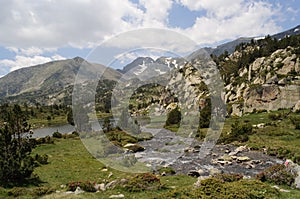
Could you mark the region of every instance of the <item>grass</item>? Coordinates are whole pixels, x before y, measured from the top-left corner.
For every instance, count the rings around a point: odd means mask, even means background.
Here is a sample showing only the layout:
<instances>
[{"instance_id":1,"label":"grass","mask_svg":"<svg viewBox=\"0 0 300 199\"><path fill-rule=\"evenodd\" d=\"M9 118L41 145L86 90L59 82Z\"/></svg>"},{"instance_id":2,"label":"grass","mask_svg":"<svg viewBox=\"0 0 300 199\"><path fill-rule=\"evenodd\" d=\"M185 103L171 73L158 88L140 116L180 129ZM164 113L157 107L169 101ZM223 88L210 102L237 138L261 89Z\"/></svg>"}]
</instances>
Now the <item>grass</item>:
<instances>
[{"instance_id":1,"label":"grass","mask_svg":"<svg viewBox=\"0 0 300 199\"><path fill-rule=\"evenodd\" d=\"M180 175L160 177L162 185L165 187L161 190L137 192L129 192L121 188L117 188L112 190L108 190L104 192L94 193L85 193L78 195L66 195L62 193L66 190L61 188L61 186L72 181L84 181L88 180L94 182L100 183L105 182L109 182L116 179L129 178L134 175L131 173L127 173L109 168L105 172L103 169L107 167L90 155L82 143L78 138L69 138L67 139L53 139L55 140L54 144L47 144L41 145L34 149L33 154L48 154L49 158L49 164L40 166L36 168L34 173L37 174L42 182L40 185L41 189L56 191L57 190L61 192L59 194L54 192L42 197L46 199L51 198L107 198L111 195L117 195L121 193L125 195L125 198L157 198L161 197L161 194L167 194L173 190L192 190L193 186L197 179L189 176ZM35 194L39 193L36 187L24 187L16 190L0 188L0 198L13 198L7 194L14 191L21 194L20 198L40 198ZM300 197L300 190L291 190L291 193L282 193L280 198L296 198ZM108 177L110 173L112 173L112 177ZM290 188L284 187L286 189Z\"/></svg>"},{"instance_id":2,"label":"grass","mask_svg":"<svg viewBox=\"0 0 300 199\"><path fill-rule=\"evenodd\" d=\"M60 187L72 181L86 181L86 180L99 183L108 182L117 179L127 178L133 175L130 173L125 173L110 168L106 171L102 170L107 167L90 155L82 143L78 138L69 138L67 139L53 139L55 140L54 144L47 144L41 145L34 149L32 154L48 154L49 158L48 160L49 164L43 165L35 169L34 173L37 174L42 182L40 186L62 191ZM128 198L152 198L156 195L160 195L161 191L156 191L155 193L148 191L137 193L127 193L121 189L117 189L113 190L109 190L99 193L87 193L77 196L71 195L70 197L66 196L61 193L54 193L44 198L108 198L110 195L122 193ZM168 186L175 186L190 185L197 179L187 176L175 176L173 177L168 177L162 178L162 183ZM30 195L22 195L22 198L34 198L33 192L28 191L33 188L25 187L20 189L25 193L27 192ZM6 189L0 188L0 198L9 198L8 193L11 189ZM110 173L114 174L110 177L108 177Z\"/></svg>"},{"instance_id":3,"label":"grass","mask_svg":"<svg viewBox=\"0 0 300 199\"><path fill-rule=\"evenodd\" d=\"M103 192L95 193L85 193L78 195L66 195L62 193L66 191L61 186L73 181L90 181L99 183L112 181L116 179L129 178L134 174L119 171L108 167L106 172L102 170L107 167L93 157L87 150L78 137L65 139L54 139L54 144L46 144L40 145L32 151L32 155L38 154L42 155L45 154L49 155L48 164L37 167L34 172L40 177L41 182L39 187L32 186L9 189L0 188L0 198L13 198L14 194L20 198L40 198L42 194L44 199L53 198L109 198L110 195L117 195L121 193L125 195L125 198L159 198L162 196L168 196L168 194L186 190L191 191L197 179L189 176L181 175L164 176L160 178L164 188L159 190L138 192L129 192L121 188L117 188ZM231 124L237 120L241 122L247 122L253 124L265 123L266 127L259 129L255 129L256 133L249 136L249 140L244 143L234 143L240 145L247 145L257 150L270 149L274 149L275 152L279 151L287 157L294 157L300 154L300 130L296 130L294 124L290 121L288 117L281 120L274 121L270 119L268 113L258 113L254 114L248 114L240 118L228 118L225 123L223 133L230 133ZM283 186L279 187L289 190L289 193L281 193L279 198L300 198L300 190L293 189ZM150 124L161 123L163 117L158 117ZM57 121L62 120L64 116L59 116ZM293 113L289 116L298 116L299 114ZM54 193L57 189L61 193ZM282 113L283 111L273 112L276 113ZM125 135L129 140L130 136ZM38 119L35 123L38 124ZM111 177L108 176L112 173ZM247 188L251 189L251 186Z\"/></svg>"}]
</instances>

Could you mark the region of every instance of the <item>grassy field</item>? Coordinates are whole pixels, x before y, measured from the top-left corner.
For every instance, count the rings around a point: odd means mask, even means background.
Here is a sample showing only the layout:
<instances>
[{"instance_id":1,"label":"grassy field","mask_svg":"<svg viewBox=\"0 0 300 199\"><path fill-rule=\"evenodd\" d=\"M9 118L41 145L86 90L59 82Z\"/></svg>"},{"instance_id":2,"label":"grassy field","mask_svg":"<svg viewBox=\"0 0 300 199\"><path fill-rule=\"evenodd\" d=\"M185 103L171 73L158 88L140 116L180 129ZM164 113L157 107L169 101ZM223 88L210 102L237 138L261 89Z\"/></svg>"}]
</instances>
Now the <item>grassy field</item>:
<instances>
[{"instance_id":1,"label":"grassy field","mask_svg":"<svg viewBox=\"0 0 300 199\"><path fill-rule=\"evenodd\" d=\"M61 187L66 184L73 181L89 181L98 183L109 182L117 179L128 178L135 175L134 174L121 172L110 168L106 168L101 162L92 157L78 138L62 139L55 139L53 144L43 144L34 149L33 154L49 154L48 164L37 167L34 173L38 175L41 181L38 188L34 186L8 189L0 189L0 198L13 198L13 195L20 198L40 198L42 194L50 192L42 198L107 198L111 195L125 194L125 198L160 198L164 193L167 196L175 191L188 190L193 190L193 185L197 179L192 177L180 175L178 176L160 176L161 182L164 186L164 189L152 191L132 192L126 191L125 189L119 188L96 193L85 193L78 195L66 195L63 193L67 190ZM280 198L300 198L300 191L296 190L290 190L290 193L281 193ZM289 189L286 186L282 188Z\"/></svg>"},{"instance_id":2,"label":"grassy field","mask_svg":"<svg viewBox=\"0 0 300 199\"><path fill-rule=\"evenodd\" d=\"M77 136L72 138L62 139L54 138L54 144L43 144L38 146L33 150L32 155L38 154L42 155L47 154L49 163L45 165L41 165L35 169L34 173L39 176L40 181L37 185L29 185L24 187L4 188L0 188L0 198L97 198L109 198L110 195L124 194L125 198L192 198L189 193L198 192L193 188L193 184L197 181L197 178L182 175L166 176L159 176L163 188L159 190L152 190L136 192L131 192L123 188L119 187L96 193L85 193L77 195L65 195L66 190L65 186L67 183L79 181L89 181L99 183L105 183L126 178L130 178L136 174L122 172L106 167L89 153ZM272 155L290 158L296 160L300 151L300 130L296 129L290 118L299 116L299 114L293 113L289 115L285 115L288 111L276 111L270 114L282 115L274 120L274 118L269 117L270 113L259 113L246 115L241 118L228 118L223 129L223 134L230 132L231 126L236 120L242 123L259 124L264 122L265 128L255 128L255 133L249 136L249 140L244 143L235 142L238 145L247 145L254 149L267 151ZM274 198L300 198L300 191L283 186L281 188L289 190L289 193L281 193ZM154 127L158 124L162 124L163 117L157 119L151 122ZM240 185L232 184L233 188L237 190L242 189ZM252 190L254 187L250 186L246 189ZM172 130L176 131L176 127L172 127ZM188 128L188 125L184 127Z\"/></svg>"}]
</instances>

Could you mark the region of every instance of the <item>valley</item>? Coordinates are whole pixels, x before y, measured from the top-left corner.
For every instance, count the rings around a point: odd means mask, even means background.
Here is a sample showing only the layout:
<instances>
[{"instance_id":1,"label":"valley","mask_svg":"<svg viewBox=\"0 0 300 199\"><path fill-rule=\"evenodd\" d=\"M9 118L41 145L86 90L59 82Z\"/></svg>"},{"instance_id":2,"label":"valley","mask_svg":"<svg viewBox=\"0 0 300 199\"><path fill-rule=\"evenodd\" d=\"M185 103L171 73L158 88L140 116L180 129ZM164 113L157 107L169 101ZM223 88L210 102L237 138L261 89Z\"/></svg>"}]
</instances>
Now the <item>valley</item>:
<instances>
[{"instance_id":1,"label":"valley","mask_svg":"<svg viewBox=\"0 0 300 199\"><path fill-rule=\"evenodd\" d=\"M51 62L14 71L0 79L0 110L1 143L5 146L10 143L13 147L16 140L22 143L23 139L32 147L24 156L32 165L19 161L28 166L32 174L27 176L21 184L8 180L0 186L0 198L111 198L115 197L126 198L222 198L296 198L300 197L300 39L297 32L289 30L263 39L247 38L239 39L220 46L215 49L200 49L183 58L173 57L139 57L119 71L78 57L66 60ZM8 160L6 156L8 147L2 147L3 161ZM57 130L65 126L66 130ZM22 137L23 133L31 136Z\"/></svg>"}]
</instances>

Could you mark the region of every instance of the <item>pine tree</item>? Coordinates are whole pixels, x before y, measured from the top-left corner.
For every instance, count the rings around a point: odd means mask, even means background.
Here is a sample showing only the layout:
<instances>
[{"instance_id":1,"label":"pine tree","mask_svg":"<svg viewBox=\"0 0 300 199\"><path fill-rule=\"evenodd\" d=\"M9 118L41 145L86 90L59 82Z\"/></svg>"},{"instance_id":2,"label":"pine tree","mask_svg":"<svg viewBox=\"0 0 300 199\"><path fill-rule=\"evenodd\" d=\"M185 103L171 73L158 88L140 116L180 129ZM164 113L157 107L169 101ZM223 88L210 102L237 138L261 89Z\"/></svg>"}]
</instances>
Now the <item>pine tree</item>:
<instances>
[{"instance_id":1,"label":"pine tree","mask_svg":"<svg viewBox=\"0 0 300 199\"><path fill-rule=\"evenodd\" d=\"M13 184L17 183L21 183L30 177L33 171L34 167L34 160L30 155L31 151L34 146L30 139L30 127L25 120L25 116L21 109L19 105L14 105L12 110L7 106L3 110L2 114L4 122L0 129L0 183L7 186Z\"/></svg>"}]
</instances>

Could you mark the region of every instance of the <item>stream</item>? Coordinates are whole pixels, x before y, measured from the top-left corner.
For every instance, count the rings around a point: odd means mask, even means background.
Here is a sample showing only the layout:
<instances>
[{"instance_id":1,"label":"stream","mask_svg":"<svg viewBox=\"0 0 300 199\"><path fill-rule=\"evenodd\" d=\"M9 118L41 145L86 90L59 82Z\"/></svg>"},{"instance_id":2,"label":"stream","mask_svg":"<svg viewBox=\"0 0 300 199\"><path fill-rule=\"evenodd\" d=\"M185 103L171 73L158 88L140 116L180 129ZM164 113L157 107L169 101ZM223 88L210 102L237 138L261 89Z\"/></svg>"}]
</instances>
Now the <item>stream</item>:
<instances>
[{"instance_id":1,"label":"stream","mask_svg":"<svg viewBox=\"0 0 300 199\"><path fill-rule=\"evenodd\" d=\"M259 151L252 151L244 145L239 147L231 145L216 145L205 158L200 158L201 148L202 143L191 138L186 138L176 135L175 133L165 129L158 129L144 128L143 131L150 132L154 137L150 140L139 142L139 144L145 147L144 151L135 153L135 157L140 161L153 165L154 168L163 167L171 167L176 170L177 173L185 174L206 175L217 173L239 173L247 176L252 177L266 168L276 164L282 164L283 161L271 156L269 156Z\"/></svg>"},{"instance_id":2,"label":"stream","mask_svg":"<svg viewBox=\"0 0 300 199\"><path fill-rule=\"evenodd\" d=\"M202 143L192 138L187 138L176 135L174 132L166 129L159 129L142 127L142 131L151 133L154 136L153 139L139 142L145 149L144 151L135 153L135 157L140 161L152 166L155 169L162 167L170 167L176 170L176 173L185 174L193 173L198 176L197 172L202 175L208 175L214 173L240 173L246 176L253 176L265 169L275 164L281 164L283 161L258 151L252 151L245 147L239 147L231 145L216 145L205 158L200 158L201 148ZM69 133L74 131L74 126L66 124L64 125L53 127L47 127L34 130L33 138L45 137L47 135L51 136L56 131L63 133Z\"/></svg>"}]
</instances>

